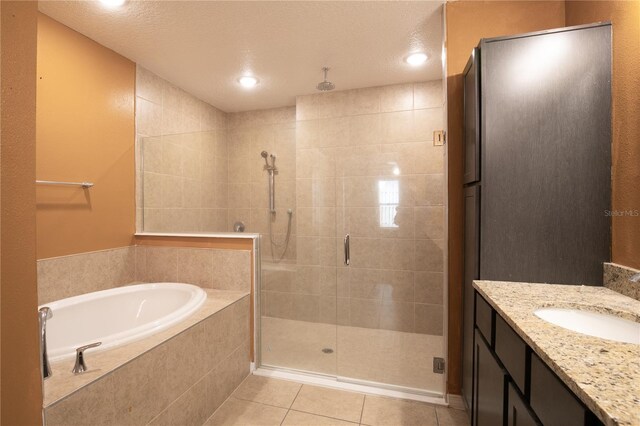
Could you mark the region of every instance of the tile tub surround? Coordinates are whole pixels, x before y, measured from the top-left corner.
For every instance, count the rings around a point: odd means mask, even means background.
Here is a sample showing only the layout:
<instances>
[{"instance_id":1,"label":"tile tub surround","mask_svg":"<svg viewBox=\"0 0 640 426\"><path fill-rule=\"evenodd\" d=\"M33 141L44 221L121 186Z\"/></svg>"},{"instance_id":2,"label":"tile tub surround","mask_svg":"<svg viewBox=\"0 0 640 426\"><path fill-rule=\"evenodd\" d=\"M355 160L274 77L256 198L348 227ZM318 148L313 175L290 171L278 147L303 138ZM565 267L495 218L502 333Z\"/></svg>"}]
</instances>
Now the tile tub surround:
<instances>
[{"instance_id":1,"label":"tile tub surround","mask_svg":"<svg viewBox=\"0 0 640 426\"><path fill-rule=\"evenodd\" d=\"M87 352L88 372L77 376L70 373L71 362L67 360L52 364L54 375L45 382L45 417L48 425L69 424L202 424L249 373L249 297L247 293L215 290L207 290L208 298L202 308L183 322L165 331L125 346L93 355Z\"/></svg>"},{"instance_id":2,"label":"tile tub surround","mask_svg":"<svg viewBox=\"0 0 640 426\"><path fill-rule=\"evenodd\" d=\"M604 286L612 290L632 298L640 301L640 282L633 282L629 279L640 272L640 270L612 263L604 263Z\"/></svg>"},{"instance_id":3,"label":"tile tub surround","mask_svg":"<svg viewBox=\"0 0 640 426\"><path fill-rule=\"evenodd\" d=\"M78 295L112 288L136 282L136 255L134 246L90 252L66 256L37 260L38 301L39 305Z\"/></svg>"},{"instance_id":4,"label":"tile tub surround","mask_svg":"<svg viewBox=\"0 0 640 426\"><path fill-rule=\"evenodd\" d=\"M179 282L193 284L206 288L249 292L251 288L251 277L252 265L251 252L246 250L234 250L203 248L185 248L138 245L135 252L136 280L142 282Z\"/></svg>"},{"instance_id":5,"label":"tile tub surround","mask_svg":"<svg viewBox=\"0 0 640 426\"><path fill-rule=\"evenodd\" d=\"M619 312L628 318L640 321L640 302L603 287L483 281L475 281L474 286L480 293L505 320L536 353L581 400L591 410L607 425L640 425L640 406L638 402L640 391L640 345L620 343L579 334L551 324L537 317L533 313L537 308L550 306L573 307L607 313Z\"/></svg>"},{"instance_id":6,"label":"tile tub surround","mask_svg":"<svg viewBox=\"0 0 640 426\"><path fill-rule=\"evenodd\" d=\"M249 291L251 287L251 251L239 250L145 246L130 246L126 247L38 260L37 264L38 278L38 304L40 305L70 297L130 284L136 282L179 282L197 285L204 288L241 291Z\"/></svg>"}]
</instances>

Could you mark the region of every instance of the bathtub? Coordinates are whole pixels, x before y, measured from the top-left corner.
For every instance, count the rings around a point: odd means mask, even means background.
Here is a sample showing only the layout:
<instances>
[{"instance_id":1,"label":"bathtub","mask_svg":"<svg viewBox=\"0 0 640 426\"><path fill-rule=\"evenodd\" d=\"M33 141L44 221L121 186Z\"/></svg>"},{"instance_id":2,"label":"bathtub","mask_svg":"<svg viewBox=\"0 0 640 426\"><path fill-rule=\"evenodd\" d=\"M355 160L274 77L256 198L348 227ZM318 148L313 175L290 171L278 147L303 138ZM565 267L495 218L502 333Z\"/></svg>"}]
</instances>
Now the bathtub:
<instances>
[{"instance_id":1,"label":"bathtub","mask_svg":"<svg viewBox=\"0 0 640 426\"><path fill-rule=\"evenodd\" d=\"M186 318L200 308L207 298L206 292L199 287L190 284L172 283L152 283L120 287L86 294L65 299L46 304L52 311L53 315L47 322L47 349L50 362L75 357L75 348L94 342L102 342L101 346L90 350L96 352L120 346L133 341L141 339L168 328Z\"/></svg>"}]
</instances>

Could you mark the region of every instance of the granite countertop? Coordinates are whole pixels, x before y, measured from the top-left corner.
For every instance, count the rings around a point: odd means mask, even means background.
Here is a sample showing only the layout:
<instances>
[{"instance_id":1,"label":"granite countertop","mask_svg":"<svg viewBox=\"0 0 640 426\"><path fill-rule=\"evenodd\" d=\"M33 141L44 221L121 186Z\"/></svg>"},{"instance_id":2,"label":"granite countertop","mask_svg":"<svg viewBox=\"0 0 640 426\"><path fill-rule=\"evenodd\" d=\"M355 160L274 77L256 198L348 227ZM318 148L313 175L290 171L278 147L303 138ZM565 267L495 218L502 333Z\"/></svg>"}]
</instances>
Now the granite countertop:
<instances>
[{"instance_id":1,"label":"granite countertop","mask_svg":"<svg viewBox=\"0 0 640 426\"><path fill-rule=\"evenodd\" d=\"M604 287L578 286L486 281L474 281L474 286L478 291L533 350L605 425L640 425L640 345L621 343L580 334L546 322L533 314L536 309L543 307L575 308L617 315L640 322L640 302Z\"/></svg>"}]
</instances>

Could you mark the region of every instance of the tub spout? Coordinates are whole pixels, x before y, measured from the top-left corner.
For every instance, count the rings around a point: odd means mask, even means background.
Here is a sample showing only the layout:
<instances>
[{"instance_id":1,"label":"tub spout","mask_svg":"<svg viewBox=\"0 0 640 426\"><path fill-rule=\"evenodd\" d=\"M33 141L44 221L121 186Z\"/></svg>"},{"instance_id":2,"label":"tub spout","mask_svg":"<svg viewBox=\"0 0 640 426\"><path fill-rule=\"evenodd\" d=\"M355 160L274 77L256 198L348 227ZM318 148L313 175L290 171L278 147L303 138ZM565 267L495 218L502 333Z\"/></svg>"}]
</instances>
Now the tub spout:
<instances>
[{"instance_id":1,"label":"tub spout","mask_svg":"<svg viewBox=\"0 0 640 426\"><path fill-rule=\"evenodd\" d=\"M48 379L52 374L52 370L48 358L47 350L46 327L46 323L48 319L52 318L53 314L51 309L45 306L39 309L39 316L40 338L40 349L42 372L43 379Z\"/></svg>"}]
</instances>

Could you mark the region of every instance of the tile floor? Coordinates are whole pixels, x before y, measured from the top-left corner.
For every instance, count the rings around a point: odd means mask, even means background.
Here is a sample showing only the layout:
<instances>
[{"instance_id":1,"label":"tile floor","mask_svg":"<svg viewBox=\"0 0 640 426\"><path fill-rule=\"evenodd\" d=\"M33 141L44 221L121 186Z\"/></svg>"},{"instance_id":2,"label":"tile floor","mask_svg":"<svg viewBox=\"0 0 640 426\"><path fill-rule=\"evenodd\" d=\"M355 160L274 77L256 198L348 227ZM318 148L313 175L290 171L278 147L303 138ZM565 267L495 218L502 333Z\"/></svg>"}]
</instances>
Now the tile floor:
<instances>
[{"instance_id":1,"label":"tile floor","mask_svg":"<svg viewBox=\"0 0 640 426\"><path fill-rule=\"evenodd\" d=\"M276 425L298 426L335 425L402 426L406 425L425 426L468 426L469 419L465 411L405 400L374 396L301 384L295 382L250 375L218 409L206 422L205 426L222 425Z\"/></svg>"}]
</instances>

